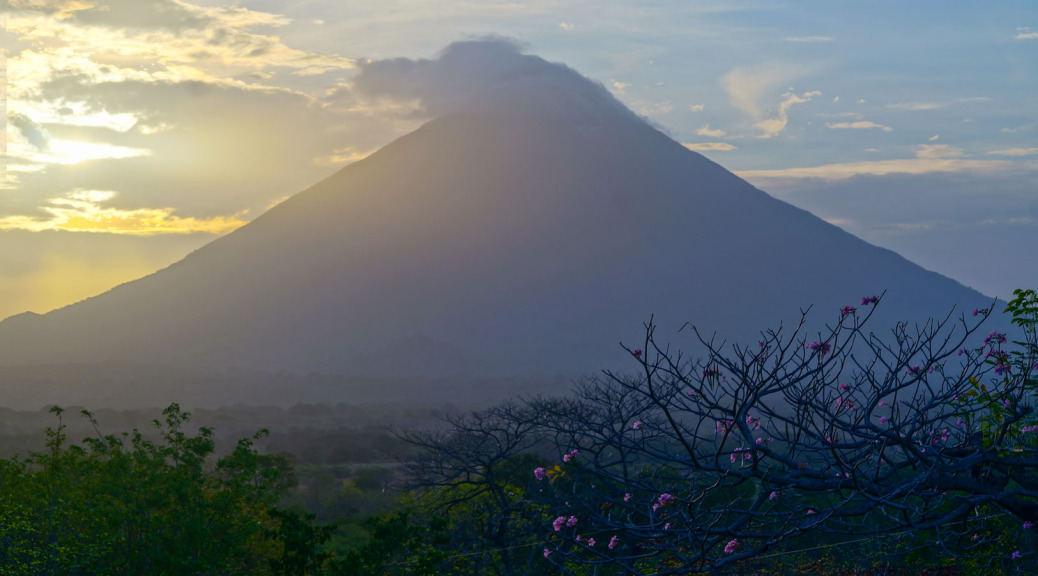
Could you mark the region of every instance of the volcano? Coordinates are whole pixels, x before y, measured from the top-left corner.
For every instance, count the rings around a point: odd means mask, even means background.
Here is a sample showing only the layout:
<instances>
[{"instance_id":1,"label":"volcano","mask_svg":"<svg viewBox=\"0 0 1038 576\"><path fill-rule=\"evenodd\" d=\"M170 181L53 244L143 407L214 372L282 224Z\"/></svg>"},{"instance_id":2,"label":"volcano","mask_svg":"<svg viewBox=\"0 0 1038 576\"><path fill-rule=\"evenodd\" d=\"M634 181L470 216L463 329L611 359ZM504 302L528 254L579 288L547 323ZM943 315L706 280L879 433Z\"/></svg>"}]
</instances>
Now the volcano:
<instances>
[{"instance_id":1,"label":"volcano","mask_svg":"<svg viewBox=\"0 0 1038 576\"><path fill-rule=\"evenodd\" d=\"M592 373L604 368L630 367L619 341L638 348L650 317L660 325L656 336L677 342L689 337L678 330L687 322L736 342L755 342L760 330L797 319L808 305L817 327L837 319L840 308L873 294L887 293L873 320L877 328L989 304L991 299L772 197L699 154L689 150L625 108L600 85L563 66L523 54L524 68L499 82L539 82L536 98L500 97L506 90L487 91L470 105L445 109L417 130L279 204L250 223L192 253L174 265L100 295L43 315L23 314L0 323L0 366L125 363L219 371L233 368L366 376L420 375L525 376Z\"/></svg>"}]
</instances>

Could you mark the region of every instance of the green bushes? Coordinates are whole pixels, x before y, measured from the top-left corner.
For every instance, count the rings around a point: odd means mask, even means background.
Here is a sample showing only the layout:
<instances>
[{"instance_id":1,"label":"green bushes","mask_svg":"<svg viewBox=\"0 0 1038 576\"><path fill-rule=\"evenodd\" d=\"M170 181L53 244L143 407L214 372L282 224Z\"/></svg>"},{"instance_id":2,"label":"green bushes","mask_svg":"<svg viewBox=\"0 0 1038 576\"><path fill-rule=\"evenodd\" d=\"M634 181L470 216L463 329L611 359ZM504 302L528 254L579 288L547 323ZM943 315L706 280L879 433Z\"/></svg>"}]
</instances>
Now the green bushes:
<instances>
[{"instance_id":1,"label":"green bushes","mask_svg":"<svg viewBox=\"0 0 1038 576\"><path fill-rule=\"evenodd\" d=\"M307 518L274 509L291 476L289 466L283 458L258 454L250 439L241 440L230 454L213 462L213 431L204 427L191 434L185 428L190 416L174 404L163 412L164 422L155 421L161 440L146 440L139 430L117 436L99 434L78 444L68 444L60 408L52 409L60 421L56 428L47 428L47 449L26 458L0 461L0 575L88 574L103 575L309 574L317 562L316 548L327 533L313 527Z\"/></svg>"}]
</instances>

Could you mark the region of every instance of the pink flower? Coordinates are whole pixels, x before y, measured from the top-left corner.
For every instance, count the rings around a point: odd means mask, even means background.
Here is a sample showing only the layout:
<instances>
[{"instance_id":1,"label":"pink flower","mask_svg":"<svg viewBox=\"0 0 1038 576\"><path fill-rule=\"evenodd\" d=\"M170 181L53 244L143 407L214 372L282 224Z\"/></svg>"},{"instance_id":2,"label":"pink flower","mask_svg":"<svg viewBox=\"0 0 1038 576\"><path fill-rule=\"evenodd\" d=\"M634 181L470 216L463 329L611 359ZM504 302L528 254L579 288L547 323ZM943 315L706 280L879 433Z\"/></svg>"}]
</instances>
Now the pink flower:
<instances>
[{"instance_id":1,"label":"pink flower","mask_svg":"<svg viewBox=\"0 0 1038 576\"><path fill-rule=\"evenodd\" d=\"M809 344L805 347L812 351L819 352L823 356L827 354L831 351L831 344L827 342L822 342L814 341Z\"/></svg>"},{"instance_id":2,"label":"pink flower","mask_svg":"<svg viewBox=\"0 0 1038 576\"><path fill-rule=\"evenodd\" d=\"M770 495L769 496L769 500L773 501L779 498L779 493L776 491L772 491Z\"/></svg>"},{"instance_id":3,"label":"pink flower","mask_svg":"<svg viewBox=\"0 0 1038 576\"><path fill-rule=\"evenodd\" d=\"M641 428L643 423L641 421L637 421L632 424L632 428L635 430L637 430Z\"/></svg>"},{"instance_id":4,"label":"pink flower","mask_svg":"<svg viewBox=\"0 0 1038 576\"><path fill-rule=\"evenodd\" d=\"M956 424L956 425L960 427L964 425L964 419L962 418L958 418Z\"/></svg>"},{"instance_id":5,"label":"pink flower","mask_svg":"<svg viewBox=\"0 0 1038 576\"><path fill-rule=\"evenodd\" d=\"M552 524L554 531L558 532L566 525L567 519L565 516L560 516L555 519Z\"/></svg>"},{"instance_id":6,"label":"pink flower","mask_svg":"<svg viewBox=\"0 0 1038 576\"><path fill-rule=\"evenodd\" d=\"M755 443L759 446L763 444L763 438L757 438L755 441Z\"/></svg>"},{"instance_id":7,"label":"pink flower","mask_svg":"<svg viewBox=\"0 0 1038 576\"><path fill-rule=\"evenodd\" d=\"M839 391L844 392L848 391L849 389L849 385L844 383L842 383L838 385L838 387Z\"/></svg>"},{"instance_id":8,"label":"pink flower","mask_svg":"<svg viewBox=\"0 0 1038 576\"><path fill-rule=\"evenodd\" d=\"M644 352L640 349L636 349L631 352L633 356L637 358L640 357L643 353Z\"/></svg>"},{"instance_id":9,"label":"pink flower","mask_svg":"<svg viewBox=\"0 0 1038 576\"><path fill-rule=\"evenodd\" d=\"M808 515L812 515L816 514L816 511L813 509L808 509L806 513Z\"/></svg>"},{"instance_id":10,"label":"pink flower","mask_svg":"<svg viewBox=\"0 0 1038 576\"><path fill-rule=\"evenodd\" d=\"M1012 559L1018 559L1022 556L1021 552L1017 550L1018 551L1014 551L1011 556Z\"/></svg>"},{"instance_id":11,"label":"pink flower","mask_svg":"<svg viewBox=\"0 0 1038 576\"><path fill-rule=\"evenodd\" d=\"M576 542L581 543L583 542L583 540L582 536L578 534L575 537Z\"/></svg>"},{"instance_id":12,"label":"pink flower","mask_svg":"<svg viewBox=\"0 0 1038 576\"><path fill-rule=\"evenodd\" d=\"M880 401L878 404L878 406L882 406L886 405L886 402L884 401Z\"/></svg>"},{"instance_id":13,"label":"pink flower","mask_svg":"<svg viewBox=\"0 0 1038 576\"><path fill-rule=\"evenodd\" d=\"M849 306L849 305L841 308L841 315L844 316L852 314L857 310L854 306Z\"/></svg>"},{"instance_id":14,"label":"pink flower","mask_svg":"<svg viewBox=\"0 0 1038 576\"><path fill-rule=\"evenodd\" d=\"M861 303L862 306L873 304L878 304L878 297L873 295L874 296L863 297Z\"/></svg>"},{"instance_id":15,"label":"pink flower","mask_svg":"<svg viewBox=\"0 0 1038 576\"><path fill-rule=\"evenodd\" d=\"M535 477L538 481L542 480L546 472L545 468L541 467L538 467L534 469L533 473Z\"/></svg>"},{"instance_id":16,"label":"pink flower","mask_svg":"<svg viewBox=\"0 0 1038 576\"><path fill-rule=\"evenodd\" d=\"M546 548L544 548L543 553L544 558L549 558L552 552L550 549Z\"/></svg>"},{"instance_id":17,"label":"pink flower","mask_svg":"<svg viewBox=\"0 0 1038 576\"><path fill-rule=\"evenodd\" d=\"M985 338L984 342L984 346L987 346L993 342L996 344L1006 343L1006 335L1002 333L998 333L997 331L993 331Z\"/></svg>"},{"instance_id":18,"label":"pink flower","mask_svg":"<svg viewBox=\"0 0 1038 576\"><path fill-rule=\"evenodd\" d=\"M618 535L613 535L608 544L608 548L611 550L615 548L619 542Z\"/></svg>"},{"instance_id":19,"label":"pink flower","mask_svg":"<svg viewBox=\"0 0 1038 576\"><path fill-rule=\"evenodd\" d=\"M1025 521L1022 525L1022 529L1027 530L1031 529L1033 527L1033 523L1030 521Z\"/></svg>"},{"instance_id":20,"label":"pink flower","mask_svg":"<svg viewBox=\"0 0 1038 576\"><path fill-rule=\"evenodd\" d=\"M979 314L979 310L978 308L974 308L972 311L971 315L975 317Z\"/></svg>"},{"instance_id":21,"label":"pink flower","mask_svg":"<svg viewBox=\"0 0 1038 576\"><path fill-rule=\"evenodd\" d=\"M563 462L570 462L576 459L579 453L579 450L575 449L568 453L563 456Z\"/></svg>"},{"instance_id":22,"label":"pink flower","mask_svg":"<svg viewBox=\"0 0 1038 576\"><path fill-rule=\"evenodd\" d=\"M630 493L625 493L623 500L626 502L630 501L631 497L632 499L632 494Z\"/></svg>"},{"instance_id":23,"label":"pink flower","mask_svg":"<svg viewBox=\"0 0 1038 576\"><path fill-rule=\"evenodd\" d=\"M664 524L664 530L669 530L671 525L670 521Z\"/></svg>"},{"instance_id":24,"label":"pink flower","mask_svg":"<svg viewBox=\"0 0 1038 576\"><path fill-rule=\"evenodd\" d=\"M594 538L592 537L593 538L589 538L587 542L588 547L594 547L596 544L596 542Z\"/></svg>"},{"instance_id":25,"label":"pink flower","mask_svg":"<svg viewBox=\"0 0 1038 576\"><path fill-rule=\"evenodd\" d=\"M672 504L676 501L676 498L672 495L668 493L662 493L658 498L657 503L657 507L665 507Z\"/></svg>"},{"instance_id":26,"label":"pink flower","mask_svg":"<svg viewBox=\"0 0 1038 576\"><path fill-rule=\"evenodd\" d=\"M880 421L881 424L886 424L888 420L889 419L885 416L881 416L879 421Z\"/></svg>"},{"instance_id":27,"label":"pink flower","mask_svg":"<svg viewBox=\"0 0 1038 576\"><path fill-rule=\"evenodd\" d=\"M738 539L731 539L727 544L724 549L725 554L731 554L735 552L739 545Z\"/></svg>"},{"instance_id":28,"label":"pink flower","mask_svg":"<svg viewBox=\"0 0 1038 576\"><path fill-rule=\"evenodd\" d=\"M573 527L578 523L578 519L574 516L570 516L567 520L566 523L566 527Z\"/></svg>"}]
</instances>

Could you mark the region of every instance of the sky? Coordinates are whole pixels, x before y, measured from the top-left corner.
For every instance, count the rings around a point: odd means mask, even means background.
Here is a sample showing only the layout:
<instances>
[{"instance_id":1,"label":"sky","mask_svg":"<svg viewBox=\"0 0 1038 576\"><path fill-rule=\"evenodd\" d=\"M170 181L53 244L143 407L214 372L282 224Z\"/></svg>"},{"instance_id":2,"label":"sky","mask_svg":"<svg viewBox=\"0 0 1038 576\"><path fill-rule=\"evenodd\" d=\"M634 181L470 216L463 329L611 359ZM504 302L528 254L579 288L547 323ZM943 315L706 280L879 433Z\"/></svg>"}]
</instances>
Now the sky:
<instances>
[{"instance_id":1,"label":"sky","mask_svg":"<svg viewBox=\"0 0 1038 576\"><path fill-rule=\"evenodd\" d=\"M1038 288L1038 4L1031 1L949 2L714 1L392 0L373 2L327 0L2 0L5 133L0 191L0 318L28 310L44 313L162 268L441 113L471 86L438 57L451 42L494 36L548 60L563 63L603 85L624 104L689 149L700 152L770 193L872 242L992 296L1008 297L1014 288ZM422 70L391 86L365 87L364 72L397 67ZM491 83L500 75L489 59L465 69Z\"/></svg>"}]
</instances>

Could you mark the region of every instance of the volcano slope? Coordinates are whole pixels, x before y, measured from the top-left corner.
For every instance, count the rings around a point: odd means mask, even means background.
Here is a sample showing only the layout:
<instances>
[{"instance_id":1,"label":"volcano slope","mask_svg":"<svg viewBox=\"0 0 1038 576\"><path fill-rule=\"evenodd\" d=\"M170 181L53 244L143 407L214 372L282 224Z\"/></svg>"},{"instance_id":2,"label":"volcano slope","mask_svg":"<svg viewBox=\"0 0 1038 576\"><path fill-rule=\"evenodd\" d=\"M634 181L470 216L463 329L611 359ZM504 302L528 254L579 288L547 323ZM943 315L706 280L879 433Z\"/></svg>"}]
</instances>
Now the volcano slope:
<instances>
[{"instance_id":1,"label":"volcano slope","mask_svg":"<svg viewBox=\"0 0 1038 576\"><path fill-rule=\"evenodd\" d=\"M887 292L872 322L877 332L899 321L919 322L936 315L990 305L991 299L776 199L673 140L628 110L601 86L565 67L516 52L525 74L499 80L538 86L527 98L503 89L486 91L468 105L448 109L418 129L278 205L250 223L160 271L81 302L43 315L23 314L0 323L0 366L132 364L213 372L230 369L382 377L410 376L527 377L582 374L630 365L618 341L635 347L644 337L644 323L654 317L662 335L688 341L678 330L686 321L735 342L754 342L760 330L796 320L809 305L814 329L838 318L840 306L857 303L862 296Z\"/></svg>"}]
</instances>

